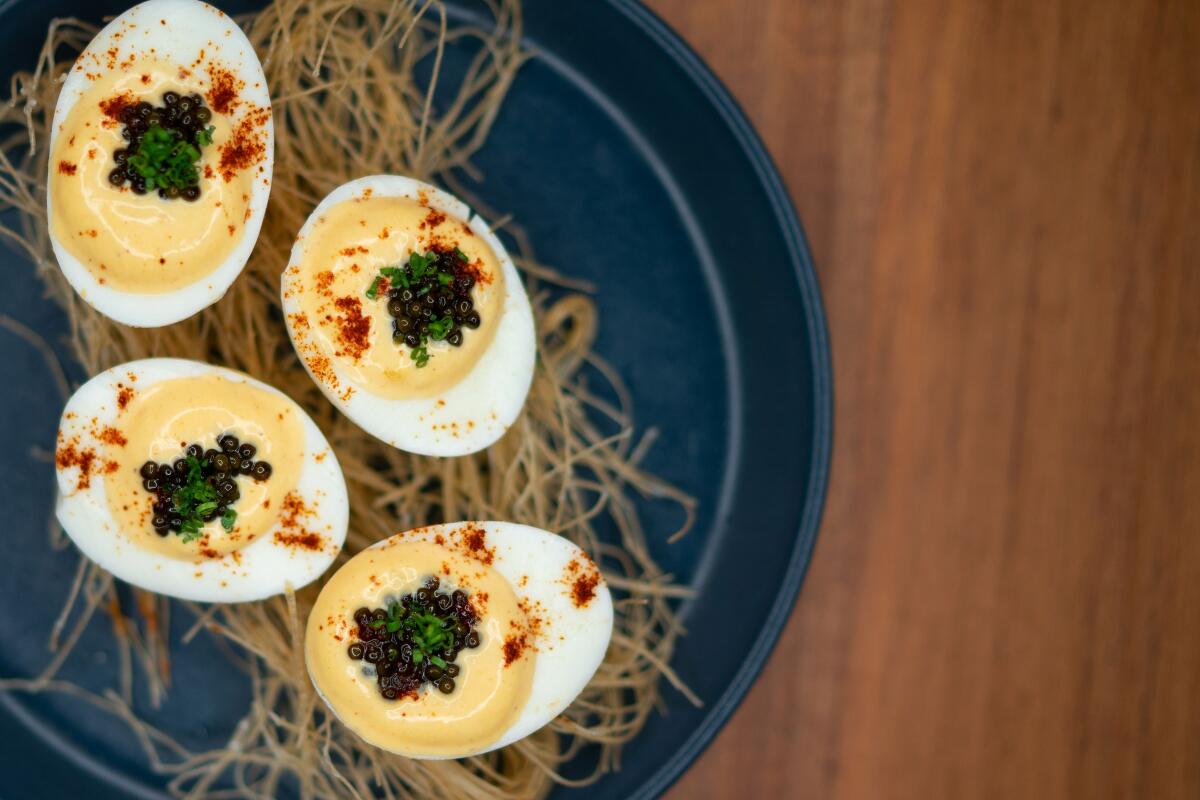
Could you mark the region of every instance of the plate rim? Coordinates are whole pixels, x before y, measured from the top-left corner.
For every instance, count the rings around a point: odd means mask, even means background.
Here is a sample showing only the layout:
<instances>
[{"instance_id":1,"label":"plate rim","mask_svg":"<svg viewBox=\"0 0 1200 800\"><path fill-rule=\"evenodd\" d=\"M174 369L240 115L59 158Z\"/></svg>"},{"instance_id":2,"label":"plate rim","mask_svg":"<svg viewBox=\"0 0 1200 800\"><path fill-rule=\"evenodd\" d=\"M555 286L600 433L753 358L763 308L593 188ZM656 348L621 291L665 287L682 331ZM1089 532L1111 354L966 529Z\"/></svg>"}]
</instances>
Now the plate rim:
<instances>
[{"instance_id":1,"label":"plate rim","mask_svg":"<svg viewBox=\"0 0 1200 800\"><path fill-rule=\"evenodd\" d=\"M760 675L798 601L815 546L826 499L831 458L833 423L833 379L827 320L809 244L800 219L776 165L752 124L732 94L695 50L656 13L639 0L605 0L615 10L652 39L673 60L719 114L750 163L767 198L785 242L804 306L813 370L813 442L808 485L804 488L802 516L782 583L759 634L737 674L684 743L638 789L632 798L651 800L667 791L713 742Z\"/></svg>"}]
</instances>

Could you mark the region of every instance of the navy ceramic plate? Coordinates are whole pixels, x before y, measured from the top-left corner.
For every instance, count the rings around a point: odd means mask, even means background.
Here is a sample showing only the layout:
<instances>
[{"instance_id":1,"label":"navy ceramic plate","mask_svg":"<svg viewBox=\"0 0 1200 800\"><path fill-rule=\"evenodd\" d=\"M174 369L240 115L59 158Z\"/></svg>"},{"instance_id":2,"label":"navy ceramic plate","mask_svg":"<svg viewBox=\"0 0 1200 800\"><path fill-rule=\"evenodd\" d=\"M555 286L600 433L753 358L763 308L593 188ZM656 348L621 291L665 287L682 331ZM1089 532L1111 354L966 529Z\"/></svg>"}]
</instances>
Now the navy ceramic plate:
<instances>
[{"instance_id":1,"label":"navy ceramic plate","mask_svg":"<svg viewBox=\"0 0 1200 800\"><path fill-rule=\"evenodd\" d=\"M667 707L624 752L622 769L584 791L556 793L601 798L651 798L667 788L715 735L758 674L795 600L813 548L825 489L831 434L831 379L823 312L806 242L779 177L745 118L699 59L654 16L630 0L575 2L525 0L527 45L540 56L523 68L478 164L487 176L478 194L491 206L522 221L543 260L596 283L601 325L598 348L630 383L640 424L661 428L647 465L700 499L698 525L686 539L669 546L663 539L676 523L675 510L647 506L645 519L658 561L696 590L683 612L692 635L682 639L672 664L706 705L697 710L667 686ZM61 404L42 359L19 339L0 329L0 398L5 554L0 567L0 666L2 676L32 676L46 663L45 637L77 562L74 552L49 552L46 542L54 482L51 468L27 455L33 447L51 449ZM166 796L124 724L62 696L0 696L0 795L6 798ZM201 749L227 737L249 698L243 676L218 652L197 641L176 650L174 684L166 707L146 716L187 744ZM50 17L74 15L95 20L122 10L129 2L0 0L0 77L32 64ZM4 278L0 310L58 342L65 319L43 294L26 261L0 250ZM100 619L90 627L64 676L93 688L112 687L116 673L109 627ZM737 607L729 605L728 581L740 587ZM173 619L176 637L188 623L182 612Z\"/></svg>"}]
</instances>

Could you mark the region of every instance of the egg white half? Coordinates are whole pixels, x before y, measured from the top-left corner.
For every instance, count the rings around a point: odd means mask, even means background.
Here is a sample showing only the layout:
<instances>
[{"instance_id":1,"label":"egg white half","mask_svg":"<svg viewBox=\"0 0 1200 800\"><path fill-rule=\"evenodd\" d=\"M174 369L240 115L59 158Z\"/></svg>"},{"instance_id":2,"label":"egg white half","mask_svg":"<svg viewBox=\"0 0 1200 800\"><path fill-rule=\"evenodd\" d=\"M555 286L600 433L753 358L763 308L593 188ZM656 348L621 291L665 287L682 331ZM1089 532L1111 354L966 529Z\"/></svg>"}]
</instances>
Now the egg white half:
<instances>
[{"instance_id":1,"label":"egg white half","mask_svg":"<svg viewBox=\"0 0 1200 800\"><path fill-rule=\"evenodd\" d=\"M246 83L238 94L248 101L229 116L235 127L250 106L269 109L271 105L265 75L252 45L233 19L212 5L194 0L149 0L122 13L100 31L76 61L117 48L123 60L154 47L154 58L182 65L197 61L203 49L205 62L219 63ZM242 271L257 241L269 197L273 168L274 142L273 118L259 128L264 132L266 151L257 179L252 182L248 204L250 216L244 224L239 242L221 265L200 280L169 293L145 294L120 291L102 283L51 234L52 247L64 276L83 299L107 317L131 327L160 327L184 320L219 300ZM84 70L72 69L67 73L53 117L48 151L53 152L59 129L91 82ZM106 71L103 64L89 60L91 71ZM52 192L46 202L53 204Z\"/></svg>"},{"instance_id":2,"label":"egg white half","mask_svg":"<svg viewBox=\"0 0 1200 800\"><path fill-rule=\"evenodd\" d=\"M283 529L279 523L243 548L221 558L178 560L140 547L121 533L109 510L103 475L95 475L80 489L80 468L76 465L56 468L59 494L55 514L66 533L86 556L123 581L153 592L189 600L207 602L240 602L260 599L306 585L320 576L331 564L344 543L349 520L349 504L343 473L324 435L306 413L281 391L239 372L190 360L159 358L127 362L100 373L78 389L67 402L59 428L66 441L76 437L84 447L103 448L94 431L118 424L120 385L130 386L130 374L138 376L133 384L139 392L166 380L213 375L268 391L292 405L304 429L303 458L295 491L314 512L305 527L321 535L325 543L318 551L298 548L275 541L274 533Z\"/></svg>"},{"instance_id":3,"label":"egg white half","mask_svg":"<svg viewBox=\"0 0 1200 800\"><path fill-rule=\"evenodd\" d=\"M429 526L400 534L372 545L368 550L378 549L393 540L436 544L438 535L449 537L452 531L466 524L485 530L487 548L495 550L491 567L508 581L517 597L537 607L541 625L534 643L535 663L530 694L517 720L494 742L482 749L451 755L403 754L411 758L429 760L462 758L502 748L536 732L562 713L586 687L605 657L613 629L613 603L607 583L602 580L595 586L595 596L584 606L579 608L563 578L572 562L592 563L582 549L565 538L535 527L503 521L449 523ZM318 693L338 718L345 722L314 682Z\"/></svg>"},{"instance_id":4,"label":"egg white half","mask_svg":"<svg viewBox=\"0 0 1200 800\"><path fill-rule=\"evenodd\" d=\"M304 357L305 367L329 400L362 429L394 447L420 455L461 456L482 450L497 441L518 417L531 385L536 357L536 342L532 311L521 278L501 241L491 230L487 222L456 197L429 184L404 176L378 175L356 179L335 189L315 208L298 234L288 264L302 263L307 252L306 237L328 208L368 193L374 197L400 197L426 203L429 207L461 220L494 251L504 275L505 295L503 309L493 340L468 375L450 389L432 397L397 400L379 396L353 381L335 357L329 360L338 382L333 387L312 372ZM292 314L300 311L298 292L291 291L294 276L285 268L282 278L282 301L290 337L298 345ZM344 386L355 387L353 393L344 392Z\"/></svg>"}]
</instances>

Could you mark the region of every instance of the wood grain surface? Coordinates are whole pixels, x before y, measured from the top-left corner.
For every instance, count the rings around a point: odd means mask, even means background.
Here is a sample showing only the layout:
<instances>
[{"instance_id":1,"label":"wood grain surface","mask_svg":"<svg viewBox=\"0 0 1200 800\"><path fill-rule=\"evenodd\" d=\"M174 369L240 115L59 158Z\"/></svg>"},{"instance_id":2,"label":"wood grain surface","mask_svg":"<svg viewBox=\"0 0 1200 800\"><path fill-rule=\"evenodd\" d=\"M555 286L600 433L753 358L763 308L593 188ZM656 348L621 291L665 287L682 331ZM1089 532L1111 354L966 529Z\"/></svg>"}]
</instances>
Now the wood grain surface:
<instances>
[{"instance_id":1,"label":"wood grain surface","mask_svg":"<svg viewBox=\"0 0 1200 800\"><path fill-rule=\"evenodd\" d=\"M835 373L835 441L831 487L816 555L794 616L761 681L716 742L670 794L670 798L1200 798L1200 2L931 2L752 0L649 0L651 5L699 51L743 105L777 160L810 236L828 311Z\"/></svg>"}]
</instances>

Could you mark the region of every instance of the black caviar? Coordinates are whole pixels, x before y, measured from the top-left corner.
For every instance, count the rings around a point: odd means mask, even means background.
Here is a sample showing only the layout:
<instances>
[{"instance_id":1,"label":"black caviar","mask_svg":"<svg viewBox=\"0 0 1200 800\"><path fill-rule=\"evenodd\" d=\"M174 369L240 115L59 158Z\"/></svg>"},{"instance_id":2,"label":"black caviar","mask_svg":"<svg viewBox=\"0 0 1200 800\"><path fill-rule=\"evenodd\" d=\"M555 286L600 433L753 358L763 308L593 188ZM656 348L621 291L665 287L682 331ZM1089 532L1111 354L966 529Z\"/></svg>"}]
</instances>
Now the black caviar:
<instances>
[{"instance_id":1,"label":"black caviar","mask_svg":"<svg viewBox=\"0 0 1200 800\"><path fill-rule=\"evenodd\" d=\"M253 444L239 441L233 434L224 434L217 439L218 449L206 449L199 443L188 445L179 458L169 463L145 462L140 469L144 489L154 494L152 527L161 537L176 532L186 542L199 537L203 524L218 518L227 531L232 529L238 515L232 506L241 497L237 482L238 476L248 476L256 480L268 480L273 470L268 462L254 460L257 449Z\"/></svg>"},{"instance_id":2,"label":"black caviar","mask_svg":"<svg viewBox=\"0 0 1200 800\"><path fill-rule=\"evenodd\" d=\"M465 254L457 248L447 250L435 248L423 255L413 252L405 265L382 268L366 292L368 299L376 299L386 285L387 310L393 321L393 342L409 347L416 366L424 367L429 359L427 345L429 340L444 341L453 346L462 346L465 329L479 328L482 319L475 307L471 293L476 283L475 275Z\"/></svg>"},{"instance_id":3,"label":"black caviar","mask_svg":"<svg viewBox=\"0 0 1200 800\"><path fill-rule=\"evenodd\" d=\"M123 124L121 134L128 146L114 151L115 168L109 173L109 183L121 188L127 184L136 195L156 190L161 198L194 201L200 197L198 161L203 147L212 143L212 113L199 94L182 95L168 90L163 95L159 107L144 101L128 105L121 110L119 118Z\"/></svg>"},{"instance_id":4,"label":"black caviar","mask_svg":"<svg viewBox=\"0 0 1200 800\"><path fill-rule=\"evenodd\" d=\"M440 692L452 693L461 668L454 662L462 649L479 647L480 638L476 628L478 619L466 593L459 589L449 593L439 590L440 583L438 577L429 577L417 591L390 603L387 608L360 608L354 613L357 640L348 646L348 654L351 659L364 661L373 668L380 693L387 700L415 695L425 683L433 684Z\"/></svg>"}]
</instances>

